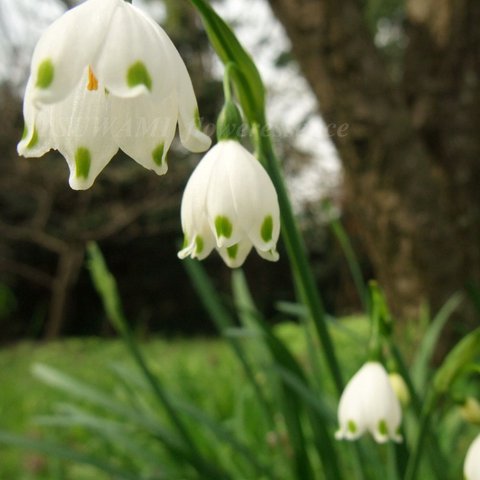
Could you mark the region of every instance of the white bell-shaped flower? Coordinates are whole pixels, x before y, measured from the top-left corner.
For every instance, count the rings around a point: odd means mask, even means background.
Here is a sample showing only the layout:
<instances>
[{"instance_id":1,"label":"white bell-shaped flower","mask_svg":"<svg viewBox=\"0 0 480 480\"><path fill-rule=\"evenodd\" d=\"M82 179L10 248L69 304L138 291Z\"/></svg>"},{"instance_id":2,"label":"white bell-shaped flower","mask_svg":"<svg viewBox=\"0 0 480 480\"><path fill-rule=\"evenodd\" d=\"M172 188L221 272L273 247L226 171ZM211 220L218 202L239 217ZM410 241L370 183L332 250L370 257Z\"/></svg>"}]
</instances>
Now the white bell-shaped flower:
<instances>
[{"instance_id":1,"label":"white bell-shaped flower","mask_svg":"<svg viewBox=\"0 0 480 480\"><path fill-rule=\"evenodd\" d=\"M465 480L480 480L480 433L472 443L469 448L466 455L464 465L464 476Z\"/></svg>"},{"instance_id":2,"label":"white bell-shaped flower","mask_svg":"<svg viewBox=\"0 0 480 480\"><path fill-rule=\"evenodd\" d=\"M34 51L24 102L25 132L18 146L18 153L27 157L39 157L52 148L58 150L66 157L70 171L69 183L73 189L88 189L119 148L145 167L161 175L167 171L166 154L173 139L178 121L180 138L184 146L194 152L205 151L210 145L210 139L199 130L199 118L196 99L188 72L177 50L161 27L144 13L124 0L88 0L64 14L43 33Z\"/></svg>"},{"instance_id":3,"label":"white bell-shaped flower","mask_svg":"<svg viewBox=\"0 0 480 480\"><path fill-rule=\"evenodd\" d=\"M355 440L368 430L378 443L383 443L390 439L399 442L403 439L399 433L402 415L400 403L392 387L387 372L379 362L368 362L352 377L341 396L338 411L339 430L335 433L337 439Z\"/></svg>"},{"instance_id":4,"label":"white bell-shaped flower","mask_svg":"<svg viewBox=\"0 0 480 480\"><path fill-rule=\"evenodd\" d=\"M233 268L241 266L253 246L261 257L274 262L279 258L276 248L280 230L279 207L275 189L270 178L260 162L239 143L234 140L220 140L202 159L192 174L186 186L182 200L181 211L182 228L185 236L184 248L178 254L181 259L188 257L203 259L216 247L227 265Z\"/></svg>"}]
</instances>

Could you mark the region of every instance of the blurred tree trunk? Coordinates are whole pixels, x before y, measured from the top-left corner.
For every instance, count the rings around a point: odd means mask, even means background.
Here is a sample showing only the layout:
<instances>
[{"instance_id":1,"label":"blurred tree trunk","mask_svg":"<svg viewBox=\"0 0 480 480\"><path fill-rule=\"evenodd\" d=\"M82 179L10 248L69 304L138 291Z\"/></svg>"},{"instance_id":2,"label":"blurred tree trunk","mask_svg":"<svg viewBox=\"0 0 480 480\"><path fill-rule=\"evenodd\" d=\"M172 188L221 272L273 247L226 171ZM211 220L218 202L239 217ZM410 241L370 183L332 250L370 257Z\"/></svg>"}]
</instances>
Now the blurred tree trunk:
<instances>
[{"instance_id":1,"label":"blurred tree trunk","mask_svg":"<svg viewBox=\"0 0 480 480\"><path fill-rule=\"evenodd\" d=\"M480 39L480 2L476 0L407 0L405 30L407 45L400 69L402 78L393 78L366 24L361 0L269 0L274 12L283 24L291 40L293 52L314 92L326 123L349 124L348 135L333 137L344 165L346 205L361 226L364 243L395 313L405 318L415 318L421 303L427 300L435 312L453 292L472 282L478 283L480 278Z\"/></svg>"}]
</instances>

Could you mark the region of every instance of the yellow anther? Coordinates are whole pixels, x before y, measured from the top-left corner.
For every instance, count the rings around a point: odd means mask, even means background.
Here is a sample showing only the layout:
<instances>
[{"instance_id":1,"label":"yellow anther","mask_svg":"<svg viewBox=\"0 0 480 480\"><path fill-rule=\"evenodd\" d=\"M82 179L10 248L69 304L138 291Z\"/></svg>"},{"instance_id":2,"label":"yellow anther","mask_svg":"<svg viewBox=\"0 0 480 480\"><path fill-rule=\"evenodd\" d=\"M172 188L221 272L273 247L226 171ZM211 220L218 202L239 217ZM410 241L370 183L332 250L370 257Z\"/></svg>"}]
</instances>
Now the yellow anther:
<instances>
[{"instance_id":1,"label":"yellow anther","mask_svg":"<svg viewBox=\"0 0 480 480\"><path fill-rule=\"evenodd\" d=\"M98 88L98 81L93 72L90 66L88 68L88 78L87 89L90 91L97 90Z\"/></svg>"}]
</instances>

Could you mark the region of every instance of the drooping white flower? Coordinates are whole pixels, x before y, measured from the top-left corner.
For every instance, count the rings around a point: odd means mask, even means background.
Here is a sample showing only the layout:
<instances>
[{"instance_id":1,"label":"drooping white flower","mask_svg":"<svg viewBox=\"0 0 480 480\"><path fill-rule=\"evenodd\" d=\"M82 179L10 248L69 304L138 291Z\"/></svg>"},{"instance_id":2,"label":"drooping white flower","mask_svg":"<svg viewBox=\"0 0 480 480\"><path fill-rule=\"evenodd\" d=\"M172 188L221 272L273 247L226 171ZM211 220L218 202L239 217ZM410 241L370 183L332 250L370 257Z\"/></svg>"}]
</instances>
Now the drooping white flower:
<instances>
[{"instance_id":1,"label":"drooping white flower","mask_svg":"<svg viewBox=\"0 0 480 480\"><path fill-rule=\"evenodd\" d=\"M177 122L182 144L193 152L205 151L210 145L210 139L199 130L199 118L196 100L187 70L175 47L160 26L140 10L123 0L88 0L64 14L43 33L34 51L24 102L25 132L18 146L18 153L27 157L39 157L52 148L58 150L66 157L70 171L69 183L73 189L87 189L119 148L145 167L161 175L167 171L166 154L173 139Z\"/></svg>"},{"instance_id":2,"label":"drooping white flower","mask_svg":"<svg viewBox=\"0 0 480 480\"><path fill-rule=\"evenodd\" d=\"M402 415L400 403L393 390L387 372L379 362L368 362L352 377L341 396L338 411L339 430L335 433L337 439L355 440L368 430L379 444L391 439L398 442L402 440L399 430Z\"/></svg>"},{"instance_id":3,"label":"drooping white flower","mask_svg":"<svg viewBox=\"0 0 480 480\"><path fill-rule=\"evenodd\" d=\"M465 480L480 480L480 433L472 443L469 448L466 455L464 465L464 476Z\"/></svg>"},{"instance_id":4,"label":"drooping white flower","mask_svg":"<svg viewBox=\"0 0 480 480\"><path fill-rule=\"evenodd\" d=\"M279 207L275 189L269 176L258 160L235 140L221 140L210 150L200 162L189 179L183 195L181 210L182 227L185 237L184 247L178 254L181 259L188 257L203 259L216 247L227 265L233 268L241 266L253 246L261 257L274 262L279 258L276 248L280 230Z\"/></svg>"}]
</instances>

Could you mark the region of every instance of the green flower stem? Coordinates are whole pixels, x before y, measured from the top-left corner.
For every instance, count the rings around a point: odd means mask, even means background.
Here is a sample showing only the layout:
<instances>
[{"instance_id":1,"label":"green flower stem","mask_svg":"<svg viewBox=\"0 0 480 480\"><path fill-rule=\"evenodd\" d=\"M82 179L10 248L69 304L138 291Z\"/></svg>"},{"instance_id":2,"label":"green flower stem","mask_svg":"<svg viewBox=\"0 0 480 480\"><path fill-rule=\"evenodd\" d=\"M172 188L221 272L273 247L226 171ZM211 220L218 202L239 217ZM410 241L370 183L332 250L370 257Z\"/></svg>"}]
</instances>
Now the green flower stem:
<instances>
[{"instance_id":1,"label":"green flower stem","mask_svg":"<svg viewBox=\"0 0 480 480\"><path fill-rule=\"evenodd\" d=\"M225 69L224 73L223 82L224 98L226 103L227 102L232 101L231 86L231 73L234 69L235 68L235 64L233 62L229 62L229 63L225 65Z\"/></svg>"},{"instance_id":2,"label":"green flower stem","mask_svg":"<svg viewBox=\"0 0 480 480\"><path fill-rule=\"evenodd\" d=\"M430 425L431 416L438 398L438 394L433 390L431 390L425 402L420 419L420 429L418 434L416 443L412 449L410 458L406 468L405 480L416 480L418 477L418 470L425 445L427 442Z\"/></svg>"},{"instance_id":3,"label":"green flower stem","mask_svg":"<svg viewBox=\"0 0 480 480\"><path fill-rule=\"evenodd\" d=\"M277 193L280 207L282 226L282 235L288 254L291 266L301 299L307 307L316 328L323 350L324 355L339 396L343 390L343 380L329 331L326 324L322 302L317 291L312 271L309 265L305 246L297 225L279 164L272 145L270 132L265 121L260 124L254 125L253 132L259 159L268 171L275 186Z\"/></svg>"},{"instance_id":4,"label":"green flower stem","mask_svg":"<svg viewBox=\"0 0 480 480\"><path fill-rule=\"evenodd\" d=\"M375 293L372 288L371 295L371 299L370 303L371 307L370 313L371 327L371 331L369 344L368 351L368 357L370 361L381 362L382 358L383 323L383 321L378 302L376 301L376 297Z\"/></svg>"},{"instance_id":5,"label":"green flower stem","mask_svg":"<svg viewBox=\"0 0 480 480\"><path fill-rule=\"evenodd\" d=\"M420 423L422 422L423 412L422 403L411 378L409 370L406 365L402 355L395 344L390 337L388 341L388 347L394 358L400 374L404 379L410 392L412 408L414 414L418 419ZM446 470L446 466L444 458L440 453L441 452L437 436L433 432L430 423L427 427L427 436L428 434L427 446L430 462L432 468L438 478L442 477Z\"/></svg>"}]
</instances>

